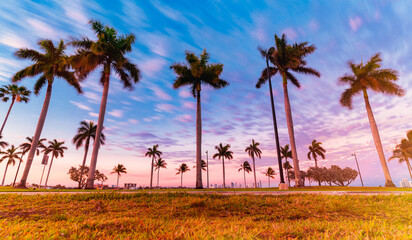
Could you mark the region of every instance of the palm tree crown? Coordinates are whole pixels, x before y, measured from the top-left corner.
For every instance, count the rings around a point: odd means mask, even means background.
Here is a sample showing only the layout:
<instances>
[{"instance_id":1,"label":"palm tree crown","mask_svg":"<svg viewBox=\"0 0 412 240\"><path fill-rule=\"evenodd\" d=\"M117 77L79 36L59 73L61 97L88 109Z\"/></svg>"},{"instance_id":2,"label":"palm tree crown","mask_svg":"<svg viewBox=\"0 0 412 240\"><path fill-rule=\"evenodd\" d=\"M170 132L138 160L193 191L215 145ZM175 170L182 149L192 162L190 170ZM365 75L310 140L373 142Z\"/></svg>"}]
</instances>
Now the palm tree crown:
<instances>
[{"instance_id":1,"label":"palm tree crown","mask_svg":"<svg viewBox=\"0 0 412 240\"><path fill-rule=\"evenodd\" d=\"M80 123L80 127L78 128L77 133L73 138L73 142L76 146L76 149L80 148L85 142L89 142L91 138L92 139L95 140L97 127L94 123L93 121L85 122L87 121L81 121ZM100 144L103 145L105 144L105 135L102 133L100 137Z\"/></svg>"},{"instance_id":2,"label":"palm tree crown","mask_svg":"<svg viewBox=\"0 0 412 240\"><path fill-rule=\"evenodd\" d=\"M118 164L117 166L113 166L115 167L111 170L114 170L111 172L112 174L115 173L119 175L120 176L122 174L127 174L127 173L126 169L127 170L123 164Z\"/></svg>"},{"instance_id":3,"label":"palm tree crown","mask_svg":"<svg viewBox=\"0 0 412 240\"><path fill-rule=\"evenodd\" d=\"M286 162L288 158L292 158L292 152L289 148L289 144L286 144L284 147L280 147L281 151L281 157L283 160L284 158Z\"/></svg>"},{"instance_id":4,"label":"palm tree crown","mask_svg":"<svg viewBox=\"0 0 412 240\"><path fill-rule=\"evenodd\" d=\"M325 155L323 154L327 151L321 146L322 143L315 140L315 138L312 142L311 146L309 146L309 151L307 155L308 159L311 159L311 156L315 161L315 167L318 167L317 162L317 157L320 156L323 158L321 159L325 159Z\"/></svg>"},{"instance_id":5,"label":"palm tree crown","mask_svg":"<svg viewBox=\"0 0 412 240\"><path fill-rule=\"evenodd\" d=\"M18 152L18 147L16 147L13 145L11 145L11 147L5 151L1 151L0 154L3 155L0 159L0 163L6 160L6 166L2 182L1 186L2 185L3 187L5 179L8 167L8 166L12 164L14 167L16 160L22 161L21 157L18 155L22 153L20 152Z\"/></svg>"},{"instance_id":6,"label":"palm tree crown","mask_svg":"<svg viewBox=\"0 0 412 240\"><path fill-rule=\"evenodd\" d=\"M160 158L156 160L154 166L155 166L155 170L157 170L161 168L167 168L166 165L167 167L167 163L161 158Z\"/></svg>"},{"instance_id":7,"label":"palm tree crown","mask_svg":"<svg viewBox=\"0 0 412 240\"><path fill-rule=\"evenodd\" d=\"M190 169L187 164L183 163L177 168L175 169L179 172L176 173L176 175L186 173L184 172L190 171Z\"/></svg>"},{"instance_id":8,"label":"palm tree crown","mask_svg":"<svg viewBox=\"0 0 412 240\"><path fill-rule=\"evenodd\" d=\"M392 156L387 160L389 161L396 158L399 159L399 163L401 163L406 162L407 166L411 178L412 180L412 166L410 162L410 160L412 157L412 130L411 130L407 132L407 138L401 140L400 144L396 145L396 147L393 151L393 156Z\"/></svg>"},{"instance_id":9,"label":"palm tree crown","mask_svg":"<svg viewBox=\"0 0 412 240\"><path fill-rule=\"evenodd\" d=\"M10 98L14 101L27 103L29 101L29 97L31 93L27 88L23 86L19 86L15 84L8 84L0 88L0 97L3 102L7 102Z\"/></svg>"},{"instance_id":10,"label":"palm tree crown","mask_svg":"<svg viewBox=\"0 0 412 240\"><path fill-rule=\"evenodd\" d=\"M57 158L60 157L64 157L64 151L68 150L67 149L67 147L63 146L65 142L64 141L60 142L55 139L53 141L49 141L49 145L44 149L45 154L47 154L51 153L53 157Z\"/></svg>"},{"instance_id":11,"label":"palm tree crown","mask_svg":"<svg viewBox=\"0 0 412 240\"><path fill-rule=\"evenodd\" d=\"M21 144L20 147L22 150L22 154L23 154L27 153L30 149L32 145L33 137L26 137L27 142ZM46 141L46 138L41 138L43 139L39 139L37 146L36 153L37 157L40 153L40 149L43 149L43 151L46 147L43 142Z\"/></svg>"},{"instance_id":12,"label":"palm tree crown","mask_svg":"<svg viewBox=\"0 0 412 240\"><path fill-rule=\"evenodd\" d=\"M252 169L248 161L244 161L240 166L240 169L239 167L238 172L242 171L243 170L248 173L249 173L253 170Z\"/></svg>"}]
</instances>

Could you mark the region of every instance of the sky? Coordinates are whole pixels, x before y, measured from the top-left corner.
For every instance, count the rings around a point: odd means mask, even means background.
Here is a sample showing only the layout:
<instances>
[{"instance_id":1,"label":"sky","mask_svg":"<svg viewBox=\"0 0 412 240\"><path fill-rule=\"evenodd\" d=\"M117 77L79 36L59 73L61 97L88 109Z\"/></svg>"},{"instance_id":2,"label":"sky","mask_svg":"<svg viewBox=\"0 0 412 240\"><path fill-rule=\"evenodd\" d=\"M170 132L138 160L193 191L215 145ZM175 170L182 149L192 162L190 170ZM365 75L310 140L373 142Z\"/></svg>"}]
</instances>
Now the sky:
<instances>
[{"instance_id":1,"label":"sky","mask_svg":"<svg viewBox=\"0 0 412 240\"><path fill-rule=\"evenodd\" d=\"M198 54L206 48L210 55L210 62L224 64L222 78L231 83L228 87L218 90L202 88L203 152L209 151L210 184L222 184L222 162L211 157L219 143L230 144L235 158L226 162L226 183L236 182L243 185L243 174L237 171L243 161L251 161L245 150L252 140L260 142L263 155L256 162L258 180L267 186L267 178L261 173L270 166L278 171L268 86L256 90L255 85L265 64L256 47L268 48L274 44L274 34L286 34L289 43L308 41L318 49L307 58L308 65L322 73L320 78L296 74L301 85L301 89L289 84L289 95L292 109L297 149L302 171L314 165L314 161L307 159L308 146L314 138L326 149L326 159L317 162L321 166L335 165L357 169L352 153L356 152L365 186L384 186L383 173L373 141L363 99L360 95L354 97L352 110L342 107L339 102L340 95L346 87L338 84L338 78L349 71L348 61L366 61L377 52L382 53L383 67L397 70L400 76L398 84L407 91L404 97L395 97L369 92L369 97L381 135L385 156L389 158L393 149L412 127L411 115L412 49L410 44L412 24L412 4L407 1L233 1L80 1L25 1L1 0L0 8L0 85L8 84L12 76L31 62L15 58L13 53L20 48L39 49L36 43L40 39L52 39L55 43L61 39L69 41L71 37L85 36L95 39L88 22L92 18L117 29L120 34L133 33L137 39L132 52L126 56L138 66L142 73L140 81L132 91L123 89L117 76L112 74L105 124L106 145L101 147L96 168L109 177L107 184L116 184L116 176L110 173L115 165L122 163L127 169L127 174L121 176L120 183L135 183L139 186L149 186L151 158L143 156L148 148L159 143L163 159L168 163L167 168L160 171L160 186L180 186L180 177L175 169L182 163L187 163L192 170L183 175L183 184L192 188L195 184L195 100L187 88L173 89L172 84L176 77L170 68L173 63L184 62L186 49ZM70 167L81 164L84 148L76 149L72 141L81 120L97 121L102 89L99 83L99 71L97 70L81 83L84 93L80 95L61 79L55 79L49 110L41 137L64 141L68 149L63 158L56 159L51 170L49 185L77 186L67 174ZM29 103L15 103L3 133L4 140L18 146L34 133L45 95L45 87L38 96L32 95ZM280 76L272 78L281 146L289 143L284 108L283 93ZM410 177L406 166L394 160L387 163L394 183L399 186L399 180ZM39 183L43 167L40 156L35 158L28 179L29 183ZM5 184L12 182L18 165L8 169ZM20 84L32 90L36 79L26 78ZM0 103L0 120L4 117L9 107L9 103ZM247 182L252 183L253 174L247 174ZM74 54L74 49L68 47L67 54ZM352 185L360 186L358 177ZM275 178L275 184L279 184L279 173ZM0 166L0 173L5 167L4 161Z\"/></svg>"}]
</instances>

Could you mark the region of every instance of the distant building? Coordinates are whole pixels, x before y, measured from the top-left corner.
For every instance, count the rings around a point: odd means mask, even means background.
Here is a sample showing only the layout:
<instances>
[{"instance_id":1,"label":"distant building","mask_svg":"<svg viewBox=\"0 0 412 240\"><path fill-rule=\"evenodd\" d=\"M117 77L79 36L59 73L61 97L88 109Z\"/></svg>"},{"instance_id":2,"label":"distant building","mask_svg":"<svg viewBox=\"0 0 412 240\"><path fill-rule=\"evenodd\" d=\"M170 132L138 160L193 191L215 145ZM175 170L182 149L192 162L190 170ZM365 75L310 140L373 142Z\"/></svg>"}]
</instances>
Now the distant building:
<instances>
[{"instance_id":1,"label":"distant building","mask_svg":"<svg viewBox=\"0 0 412 240\"><path fill-rule=\"evenodd\" d=\"M400 186L403 187L412 187L412 181L407 182L409 181L405 178L403 178L400 182Z\"/></svg>"},{"instance_id":2,"label":"distant building","mask_svg":"<svg viewBox=\"0 0 412 240\"><path fill-rule=\"evenodd\" d=\"M125 183L124 185L124 189L136 189L137 184L135 183Z\"/></svg>"}]
</instances>

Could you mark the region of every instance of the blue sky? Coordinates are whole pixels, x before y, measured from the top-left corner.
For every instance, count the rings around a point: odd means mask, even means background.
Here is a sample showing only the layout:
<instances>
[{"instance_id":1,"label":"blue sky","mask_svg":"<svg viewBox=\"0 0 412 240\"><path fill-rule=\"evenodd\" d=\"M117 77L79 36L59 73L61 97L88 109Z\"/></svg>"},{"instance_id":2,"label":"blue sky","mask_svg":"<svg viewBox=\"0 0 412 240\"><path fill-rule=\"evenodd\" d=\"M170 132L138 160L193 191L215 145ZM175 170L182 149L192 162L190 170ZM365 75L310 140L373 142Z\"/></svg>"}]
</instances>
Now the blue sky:
<instances>
[{"instance_id":1,"label":"blue sky","mask_svg":"<svg viewBox=\"0 0 412 240\"><path fill-rule=\"evenodd\" d=\"M391 156L391 151L412 127L410 113L411 57L412 50L410 46L412 20L409 16L412 5L406 1L169 1L48 1L24 1L2 0L0 7L0 84L7 84L13 74L31 62L15 59L13 54L18 48L27 47L37 49L36 42L42 38L69 40L70 36L93 36L87 21L97 19L116 28L122 34L134 33L137 38L133 51L127 56L142 70L142 78L133 91L123 90L116 76L112 76L107 113L105 121L107 144L101 148L97 168L109 176L109 184L115 184L116 176L108 174L116 163L124 163L129 173L121 178L121 182L133 182L139 185L149 185L150 160L144 157L145 150L154 144L159 144L169 168L161 171L161 185L176 186L181 182L174 169L183 162L193 167L195 155L195 101L187 89L173 90L172 85L175 76L169 68L171 64L184 61L184 51L189 50L199 54L205 47L211 56L211 62L224 63L223 77L231 86L220 90L205 89L202 93L203 128L203 150L215 153L214 146L220 143L231 143L235 157L227 165L227 182L242 182L242 175L236 171L241 162L249 159L244 150L252 138L261 143L264 157L257 161L258 176L266 184L266 178L261 172L269 166L277 168L268 90L266 86L258 90L254 86L265 64L257 50L257 46L266 47L273 45L273 35L285 33L291 42L307 41L317 47L315 53L308 57L308 65L322 72L321 78L298 75L302 88L289 87L299 157L303 170L315 164L306 158L308 145L314 138L322 142L327 151L326 160L319 161L321 166L335 165L356 168L351 153L357 152L366 185L376 186L384 184L383 174L373 142L362 97L355 97L353 111L339 106L339 96L346 87L337 85L338 77L349 71L347 63L350 59L356 62L365 61L378 51L382 53L384 67L396 69L400 74L399 84L408 91L402 98L370 93L370 99L380 131L386 157ZM81 95L58 78L53 87L52 99L42 137L65 140L69 148L64 158L56 160L50 178L50 184L62 183L68 186L74 186L66 174L69 168L81 163L83 149L76 150L71 141L81 120L96 120L102 91L97 72L82 83L85 94ZM28 104L16 104L4 131L4 139L14 144L20 144L26 136L33 135L44 97L44 89L39 96L33 96ZM279 77L273 79L281 145L288 143L282 90ZM395 184L408 176L407 167L394 160L388 164ZM210 158L211 183L222 184L221 162ZM38 157L34 163L28 181L38 183L42 167ZM194 169L184 176L184 185L194 186ZM4 116L10 104L3 102L0 106L0 116ZM32 89L35 79L24 79L22 84ZM15 167L9 170L6 182L13 181ZM358 178L354 184L360 185Z\"/></svg>"}]
</instances>

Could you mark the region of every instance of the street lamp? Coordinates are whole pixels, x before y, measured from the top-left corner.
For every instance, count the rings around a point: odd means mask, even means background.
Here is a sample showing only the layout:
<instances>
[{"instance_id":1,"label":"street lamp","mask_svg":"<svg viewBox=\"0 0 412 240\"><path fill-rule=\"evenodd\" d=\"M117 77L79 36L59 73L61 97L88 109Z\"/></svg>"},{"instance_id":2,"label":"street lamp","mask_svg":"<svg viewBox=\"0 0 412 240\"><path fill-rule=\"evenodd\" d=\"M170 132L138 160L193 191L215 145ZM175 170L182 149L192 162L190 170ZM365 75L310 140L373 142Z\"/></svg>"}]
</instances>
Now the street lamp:
<instances>
[{"instance_id":1,"label":"street lamp","mask_svg":"<svg viewBox=\"0 0 412 240\"><path fill-rule=\"evenodd\" d=\"M207 159L207 188L209 188L209 171L208 156L208 151L206 151Z\"/></svg>"},{"instance_id":2,"label":"street lamp","mask_svg":"<svg viewBox=\"0 0 412 240\"><path fill-rule=\"evenodd\" d=\"M362 186L363 188L364 186L360 170L358 163L358 162L357 158L356 153L354 153L351 155L355 157L355 159L357 167L361 182Z\"/></svg>"}]
</instances>

